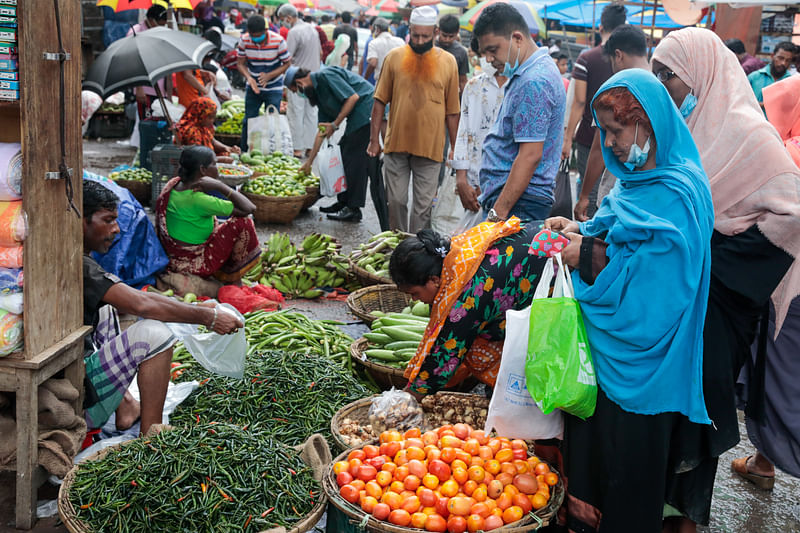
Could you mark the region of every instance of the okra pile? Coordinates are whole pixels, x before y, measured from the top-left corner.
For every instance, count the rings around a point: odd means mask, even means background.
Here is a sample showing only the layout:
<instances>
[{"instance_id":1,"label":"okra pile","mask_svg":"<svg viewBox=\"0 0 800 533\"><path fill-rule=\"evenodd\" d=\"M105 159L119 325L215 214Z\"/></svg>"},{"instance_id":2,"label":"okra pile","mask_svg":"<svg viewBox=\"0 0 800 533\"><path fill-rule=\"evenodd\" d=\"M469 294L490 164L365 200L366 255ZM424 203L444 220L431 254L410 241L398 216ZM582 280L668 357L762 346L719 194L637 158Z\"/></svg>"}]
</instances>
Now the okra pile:
<instances>
[{"instance_id":1,"label":"okra pile","mask_svg":"<svg viewBox=\"0 0 800 533\"><path fill-rule=\"evenodd\" d=\"M260 531L278 526L288 529L308 515L322 496L322 489L314 479L310 468L303 463L298 452L274 439L266 426L239 427L227 424L204 424L164 431L154 436L135 440L108 454L101 460L82 463L71 486L69 497L79 519L95 531L162 531L225 532Z\"/></svg>"}]
</instances>

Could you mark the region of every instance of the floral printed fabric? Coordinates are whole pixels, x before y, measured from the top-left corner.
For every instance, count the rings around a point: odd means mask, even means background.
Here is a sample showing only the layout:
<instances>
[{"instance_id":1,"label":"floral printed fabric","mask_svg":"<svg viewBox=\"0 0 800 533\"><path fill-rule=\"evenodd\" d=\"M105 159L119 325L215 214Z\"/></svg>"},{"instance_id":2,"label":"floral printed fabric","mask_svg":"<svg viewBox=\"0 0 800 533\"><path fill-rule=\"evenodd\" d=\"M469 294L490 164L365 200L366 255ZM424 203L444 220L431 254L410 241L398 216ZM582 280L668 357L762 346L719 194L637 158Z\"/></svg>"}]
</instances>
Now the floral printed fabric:
<instances>
[{"instance_id":1,"label":"floral printed fabric","mask_svg":"<svg viewBox=\"0 0 800 533\"><path fill-rule=\"evenodd\" d=\"M421 394L433 393L444 387L463 363L480 379L490 385L494 385L505 333L505 312L510 309L522 309L530 305L538 278L547 259L528 254L533 235L538 231L538 226L532 225L515 234L498 239L485 253L484 258L472 279L466 284L461 294L452 306L428 355L421 365L419 373L413 381L410 389Z\"/></svg>"}]
</instances>

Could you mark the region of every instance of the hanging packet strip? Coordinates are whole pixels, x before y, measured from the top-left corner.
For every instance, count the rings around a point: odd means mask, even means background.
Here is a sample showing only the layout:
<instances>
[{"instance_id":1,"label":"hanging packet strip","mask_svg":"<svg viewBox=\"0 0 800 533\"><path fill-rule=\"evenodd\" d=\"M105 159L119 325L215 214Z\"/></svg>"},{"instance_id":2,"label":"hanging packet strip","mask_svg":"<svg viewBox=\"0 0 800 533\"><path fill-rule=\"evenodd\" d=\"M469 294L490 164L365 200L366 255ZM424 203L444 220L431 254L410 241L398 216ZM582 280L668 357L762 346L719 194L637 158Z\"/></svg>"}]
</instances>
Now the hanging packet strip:
<instances>
[{"instance_id":1,"label":"hanging packet strip","mask_svg":"<svg viewBox=\"0 0 800 533\"><path fill-rule=\"evenodd\" d=\"M0 294L10 294L22 292L23 288L23 270L19 268L0 268Z\"/></svg>"},{"instance_id":2,"label":"hanging packet strip","mask_svg":"<svg viewBox=\"0 0 800 533\"><path fill-rule=\"evenodd\" d=\"M23 264L23 245L10 247L0 246L0 268L22 268Z\"/></svg>"},{"instance_id":3,"label":"hanging packet strip","mask_svg":"<svg viewBox=\"0 0 800 533\"><path fill-rule=\"evenodd\" d=\"M19 292L12 294L0 294L0 310L15 314L21 315L23 312L23 294Z\"/></svg>"},{"instance_id":4,"label":"hanging packet strip","mask_svg":"<svg viewBox=\"0 0 800 533\"><path fill-rule=\"evenodd\" d=\"M22 160L21 145L18 143L0 143L0 201L20 200L22 197L21 191L22 181Z\"/></svg>"},{"instance_id":5,"label":"hanging packet strip","mask_svg":"<svg viewBox=\"0 0 800 533\"><path fill-rule=\"evenodd\" d=\"M0 201L0 246L17 246L23 242L27 233L27 221L25 213L22 208L22 200L6 202Z\"/></svg>"},{"instance_id":6,"label":"hanging packet strip","mask_svg":"<svg viewBox=\"0 0 800 533\"><path fill-rule=\"evenodd\" d=\"M6 356L22 348L23 344L23 320L21 315L19 315L0 310L0 357Z\"/></svg>"}]
</instances>

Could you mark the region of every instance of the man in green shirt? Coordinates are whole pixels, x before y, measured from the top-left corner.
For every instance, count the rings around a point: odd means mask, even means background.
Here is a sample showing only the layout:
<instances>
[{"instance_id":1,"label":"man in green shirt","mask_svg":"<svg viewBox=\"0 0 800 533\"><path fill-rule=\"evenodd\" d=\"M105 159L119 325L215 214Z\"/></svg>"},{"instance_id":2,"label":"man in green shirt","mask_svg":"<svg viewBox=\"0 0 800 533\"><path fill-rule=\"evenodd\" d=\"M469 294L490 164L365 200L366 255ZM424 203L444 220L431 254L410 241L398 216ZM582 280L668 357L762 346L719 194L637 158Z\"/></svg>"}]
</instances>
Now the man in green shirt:
<instances>
[{"instance_id":1,"label":"man in green shirt","mask_svg":"<svg viewBox=\"0 0 800 533\"><path fill-rule=\"evenodd\" d=\"M753 72L748 75L748 80L760 105L763 110L763 101L762 92L763 88L790 76L788 69L794 59L795 45L788 41L782 41L776 45L772 55L771 62L762 68Z\"/></svg>"},{"instance_id":2,"label":"man in green shirt","mask_svg":"<svg viewBox=\"0 0 800 533\"><path fill-rule=\"evenodd\" d=\"M330 219L344 221L360 221L362 217L361 208L365 206L367 178L371 178L370 191L382 229L388 229L388 209L376 158L369 157L366 151L370 135L370 118L373 102L373 86L353 72L340 67L325 67L314 73L291 66L283 80L288 89L307 98L312 105L318 108L319 131L310 156L303 168L308 172L324 140L331 137L346 118L347 122L344 134L339 142L347 185L347 190L337 196L337 202L319 210L328 213Z\"/></svg>"}]
</instances>

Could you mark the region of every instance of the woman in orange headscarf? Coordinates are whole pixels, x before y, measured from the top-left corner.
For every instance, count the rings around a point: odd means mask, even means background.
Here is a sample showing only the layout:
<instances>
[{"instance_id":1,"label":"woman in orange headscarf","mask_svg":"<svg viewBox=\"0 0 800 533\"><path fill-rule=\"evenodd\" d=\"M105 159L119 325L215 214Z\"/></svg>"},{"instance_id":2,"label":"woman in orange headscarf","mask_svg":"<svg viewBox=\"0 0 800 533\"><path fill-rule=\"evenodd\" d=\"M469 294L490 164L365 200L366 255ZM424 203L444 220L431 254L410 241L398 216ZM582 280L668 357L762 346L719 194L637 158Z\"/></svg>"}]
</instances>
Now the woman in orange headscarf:
<instances>
[{"instance_id":1,"label":"woman in orange headscarf","mask_svg":"<svg viewBox=\"0 0 800 533\"><path fill-rule=\"evenodd\" d=\"M231 152L240 154L240 148L236 146L230 147L225 145L214 138L214 123L217 113L217 106L211 99L203 97L193 101L187 108L181 119L176 126L176 143L180 145L196 145L205 146L213 150L218 157L218 162L229 162L233 161L228 156Z\"/></svg>"}]
</instances>

